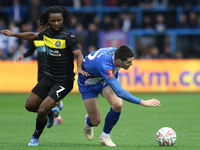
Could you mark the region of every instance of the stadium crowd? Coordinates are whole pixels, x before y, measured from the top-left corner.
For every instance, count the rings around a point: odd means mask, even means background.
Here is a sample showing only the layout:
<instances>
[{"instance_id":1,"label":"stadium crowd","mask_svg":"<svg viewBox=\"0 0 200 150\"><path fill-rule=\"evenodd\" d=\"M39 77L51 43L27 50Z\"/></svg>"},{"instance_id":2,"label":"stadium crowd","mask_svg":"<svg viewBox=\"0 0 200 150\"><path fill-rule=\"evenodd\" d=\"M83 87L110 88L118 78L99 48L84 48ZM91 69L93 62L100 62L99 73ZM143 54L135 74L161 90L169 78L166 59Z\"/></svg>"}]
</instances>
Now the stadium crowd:
<instances>
[{"instance_id":1,"label":"stadium crowd","mask_svg":"<svg viewBox=\"0 0 200 150\"><path fill-rule=\"evenodd\" d=\"M80 12L76 11L72 19L72 24L68 27L76 36L78 44L81 49L84 56L93 51L101 47L99 44L99 32L103 30L107 32L118 30L129 33L128 32L133 29L156 29L157 31L162 33L166 29L172 28L191 29L200 28L200 16L198 12L193 10L192 8L200 5L200 0L136 0L132 1L128 0L56 0L58 1L50 0L8 0L4 1L0 1L0 30L4 29L8 29L14 32L24 32L29 31L36 32L42 28L38 26L38 17L44 9L54 5L59 5L76 8L78 9L82 7L102 7L106 6L113 7L122 7L124 11L122 12L112 12L112 11L104 13L102 20L96 13L90 12ZM176 49L176 53L171 53L169 36L162 34L154 36L137 36L136 41L136 50L138 54L137 59L165 59L174 58L178 59L187 58L200 58L200 36L194 35L183 35L177 37ZM20 55L25 53L29 47L29 42L25 40L14 38L16 37L8 38L2 34L0 34L0 60L15 60ZM137 20L137 16L136 12L129 12L129 6L135 6L143 9L144 11L142 17L142 24L138 25L136 21ZM179 23L177 20L177 13L175 10L179 5L188 10L181 13ZM157 7L161 10L169 7L169 11L148 11ZM24 60L31 60L36 59L37 55L36 52L33 56L25 58Z\"/></svg>"}]
</instances>

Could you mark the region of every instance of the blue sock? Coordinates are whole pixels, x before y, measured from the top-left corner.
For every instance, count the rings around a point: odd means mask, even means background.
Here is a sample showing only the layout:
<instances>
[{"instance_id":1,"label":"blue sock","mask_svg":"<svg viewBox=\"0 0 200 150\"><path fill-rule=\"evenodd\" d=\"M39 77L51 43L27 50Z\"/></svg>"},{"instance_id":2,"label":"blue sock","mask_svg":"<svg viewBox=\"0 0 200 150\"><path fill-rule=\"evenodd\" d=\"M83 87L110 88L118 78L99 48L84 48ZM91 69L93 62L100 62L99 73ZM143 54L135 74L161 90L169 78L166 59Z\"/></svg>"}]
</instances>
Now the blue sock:
<instances>
[{"instance_id":1,"label":"blue sock","mask_svg":"<svg viewBox=\"0 0 200 150\"><path fill-rule=\"evenodd\" d=\"M93 127L93 125L90 121L89 115L87 115L86 122L90 127Z\"/></svg>"},{"instance_id":2,"label":"blue sock","mask_svg":"<svg viewBox=\"0 0 200 150\"><path fill-rule=\"evenodd\" d=\"M114 126L117 122L119 119L121 112L120 110L120 112L116 112L111 108L107 115L105 119L105 122L103 130L106 134L109 134Z\"/></svg>"},{"instance_id":3,"label":"blue sock","mask_svg":"<svg viewBox=\"0 0 200 150\"><path fill-rule=\"evenodd\" d=\"M63 101L60 101L57 105L57 106L59 109L61 111L63 107Z\"/></svg>"}]
</instances>

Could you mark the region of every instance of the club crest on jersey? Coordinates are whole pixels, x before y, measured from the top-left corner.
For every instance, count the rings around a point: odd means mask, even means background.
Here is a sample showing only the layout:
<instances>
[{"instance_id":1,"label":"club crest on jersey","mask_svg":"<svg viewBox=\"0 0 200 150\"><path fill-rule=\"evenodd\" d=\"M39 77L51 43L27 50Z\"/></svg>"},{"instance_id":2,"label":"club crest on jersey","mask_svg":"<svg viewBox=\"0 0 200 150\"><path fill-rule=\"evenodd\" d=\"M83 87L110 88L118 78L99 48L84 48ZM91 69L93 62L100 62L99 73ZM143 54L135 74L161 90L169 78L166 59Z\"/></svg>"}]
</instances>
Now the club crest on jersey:
<instances>
[{"instance_id":1,"label":"club crest on jersey","mask_svg":"<svg viewBox=\"0 0 200 150\"><path fill-rule=\"evenodd\" d=\"M112 70L108 70L108 79L110 79L114 78L114 71Z\"/></svg>"},{"instance_id":2,"label":"club crest on jersey","mask_svg":"<svg viewBox=\"0 0 200 150\"><path fill-rule=\"evenodd\" d=\"M60 41L56 41L56 44L55 42L56 47L58 47L62 44L61 43Z\"/></svg>"}]
</instances>

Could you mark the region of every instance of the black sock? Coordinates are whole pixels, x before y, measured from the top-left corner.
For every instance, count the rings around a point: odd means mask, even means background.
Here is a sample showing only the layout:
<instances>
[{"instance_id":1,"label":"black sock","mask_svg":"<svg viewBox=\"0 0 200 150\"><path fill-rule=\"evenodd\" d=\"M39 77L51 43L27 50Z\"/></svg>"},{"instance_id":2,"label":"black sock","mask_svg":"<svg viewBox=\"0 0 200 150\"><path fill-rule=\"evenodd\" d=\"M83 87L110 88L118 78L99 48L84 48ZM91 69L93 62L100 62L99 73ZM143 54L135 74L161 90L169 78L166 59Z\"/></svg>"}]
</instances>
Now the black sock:
<instances>
[{"instance_id":1,"label":"black sock","mask_svg":"<svg viewBox=\"0 0 200 150\"><path fill-rule=\"evenodd\" d=\"M36 119L36 126L35 131L33 135L35 138L39 138L43 131L45 126L46 126L47 120L41 122Z\"/></svg>"}]
</instances>

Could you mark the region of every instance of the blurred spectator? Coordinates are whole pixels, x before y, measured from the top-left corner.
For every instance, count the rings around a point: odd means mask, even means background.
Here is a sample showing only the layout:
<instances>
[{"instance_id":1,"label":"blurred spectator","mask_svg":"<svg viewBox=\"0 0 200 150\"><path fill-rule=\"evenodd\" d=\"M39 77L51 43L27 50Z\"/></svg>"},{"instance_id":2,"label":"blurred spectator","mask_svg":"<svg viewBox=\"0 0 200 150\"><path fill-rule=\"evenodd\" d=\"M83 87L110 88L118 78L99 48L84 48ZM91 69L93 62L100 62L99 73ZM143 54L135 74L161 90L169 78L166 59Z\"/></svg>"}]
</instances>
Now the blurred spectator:
<instances>
[{"instance_id":1,"label":"blurred spectator","mask_svg":"<svg viewBox=\"0 0 200 150\"><path fill-rule=\"evenodd\" d=\"M177 44L176 42L177 46L177 49L181 50L182 54L184 58L188 58L189 53L188 48L189 50L189 37L185 35L178 35L177 38ZM180 17L180 21L177 25L177 28L189 28L189 26L187 16L185 13L182 13Z\"/></svg>"},{"instance_id":2,"label":"blurred spectator","mask_svg":"<svg viewBox=\"0 0 200 150\"><path fill-rule=\"evenodd\" d=\"M156 15L156 21L155 28L158 33L158 35L156 37L157 45L160 53L162 53L164 49L164 43L165 37L164 33L166 29L166 27L164 15L159 13L159 14Z\"/></svg>"},{"instance_id":3,"label":"blurred spectator","mask_svg":"<svg viewBox=\"0 0 200 150\"><path fill-rule=\"evenodd\" d=\"M91 45L88 47L88 52L90 53L97 50L97 48L95 46Z\"/></svg>"},{"instance_id":4,"label":"blurred spectator","mask_svg":"<svg viewBox=\"0 0 200 150\"><path fill-rule=\"evenodd\" d=\"M11 9L10 9L11 11L9 13L9 18L13 21L18 25L20 25L22 23L26 13L26 10L24 6L20 4L20 0L13 0L11 6L10 5Z\"/></svg>"},{"instance_id":5,"label":"blurred spectator","mask_svg":"<svg viewBox=\"0 0 200 150\"><path fill-rule=\"evenodd\" d=\"M168 5L170 9L175 9L178 4L178 0L169 0L169 1Z\"/></svg>"},{"instance_id":6,"label":"blurred spectator","mask_svg":"<svg viewBox=\"0 0 200 150\"><path fill-rule=\"evenodd\" d=\"M172 59L176 57L171 53L171 50L170 45L166 45L164 49L164 52L161 53L161 58L164 59Z\"/></svg>"},{"instance_id":7,"label":"blurred spectator","mask_svg":"<svg viewBox=\"0 0 200 150\"><path fill-rule=\"evenodd\" d=\"M191 9L191 7L196 5L197 4L197 0L179 0L178 3L178 5L184 6L186 9Z\"/></svg>"},{"instance_id":8,"label":"blurred spectator","mask_svg":"<svg viewBox=\"0 0 200 150\"><path fill-rule=\"evenodd\" d=\"M80 23L76 25L75 30L75 34L76 40L81 51L82 51L84 57L85 56L88 54L88 50L86 50L86 42L87 38L86 40L87 35L84 33L84 29L82 24Z\"/></svg>"},{"instance_id":9,"label":"blurred spectator","mask_svg":"<svg viewBox=\"0 0 200 150\"><path fill-rule=\"evenodd\" d=\"M97 28L96 24L92 23L90 23L88 27L88 46L92 46L91 45L95 47L97 47L98 41L98 37Z\"/></svg>"},{"instance_id":10,"label":"blurred spectator","mask_svg":"<svg viewBox=\"0 0 200 150\"><path fill-rule=\"evenodd\" d=\"M190 12L189 13L189 28L196 28L197 26L197 16L196 12L192 12L194 11Z\"/></svg>"},{"instance_id":11,"label":"blurred spectator","mask_svg":"<svg viewBox=\"0 0 200 150\"><path fill-rule=\"evenodd\" d=\"M5 29L6 28L6 24L4 18L0 18L0 30Z\"/></svg>"},{"instance_id":12,"label":"blurred spectator","mask_svg":"<svg viewBox=\"0 0 200 150\"><path fill-rule=\"evenodd\" d=\"M183 12L180 16L180 21L177 25L178 28L189 28L189 25L187 21L187 15L184 13Z\"/></svg>"},{"instance_id":13,"label":"blurred spectator","mask_svg":"<svg viewBox=\"0 0 200 150\"><path fill-rule=\"evenodd\" d=\"M22 47L17 50L21 52L23 50L21 50L23 46L24 50L23 48L24 53L28 50L30 42L29 44L29 41L19 38L18 37L19 45ZM30 22L26 23L25 23L21 25L21 32L28 32L33 31L31 32L35 31L33 29L33 24ZM19 55L15 56L18 57L18 56Z\"/></svg>"},{"instance_id":14,"label":"blurred spectator","mask_svg":"<svg viewBox=\"0 0 200 150\"><path fill-rule=\"evenodd\" d=\"M4 53L3 49L1 47L0 49L0 60L6 60L7 59L5 54Z\"/></svg>"},{"instance_id":15,"label":"blurred spectator","mask_svg":"<svg viewBox=\"0 0 200 150\"><path fill-rule=\"evenodd\" d=\"M101 26L101 20L100 19L97 15L93 17L93 24L94 22L96 26L98 31L102 28L100 28Z\"/></svg>"},{"instance_id":16,"label":"blurred spectator","mask_svg":"<svg viewBox=\"0 0 200 150\"><path fill-rule=\"evenodd\" d=\"M176 59L183 59L183 55L181 51L176 51L175 56Z\"/></svg>"},{"instance_id":17,"label":"blurred spectator","mask_svg":"<svg viewBox=\"0 0 200 150\"><path fill-rule=\"evenodd\" d=\"M119 18L120 17L114 17L113 19L113 23L112 27L113 25L113 30L120 30L122 28L121 21Z\"/></svg>"},{"instance_id":18,"label":"blurred spectator","mask_svg":"<svg viewBox=\"0 0 200 150\"><path fill-rule=\"evenodd\" d=\"M132 15L129 13L123 13L121 14L122 24L122 29L124 32L128 32L132 27L133 29Z\"/></svg>"},{"instance_id":19,"label":"blurred spectator","mask_svg":"<svg viewBox=\"0 0 200 150\"><path fill-rule=\"evenodd\" d=\"M27 51L26 45L22 44L21 43L19 47L13 56L12 60L15 61L16 61L19 56L23 54ZM22 60L28 61L26 60L32 60L31 57L27 57Z\"/></svg>"},{"instance_id":20,"label":"blurred spectator","mask_svg":"<svg viewBox=\"0 0 200 150\"><path fill-rule=\"evenodd\" d=\"M113 7L120 6L120 4L122 0L107 0L107 6Z\"/></svg>"},{"instance_id":21,"label":"blurred spectator","mask_svg":"<svg viewBox=\"0 0 200 150\"><path fill-rule=\"evenodd\" d=\"M75 29L76 25L78 24L78 20L76 16L74 14L71 19L71 23L68 28L71 29Z\"/></svg>"},{"instance_id":22,"label":"blurred spectator","mask_svg":"<svg viewBox=\"0 0 200 150\"><path fill-rule=\"evenodd\" d=\"M123 7L121 8L127 9L131 6L137 6L138 3L137 0L121 0L120 5L121 6Z\"/></svg>"},{"instance_id":23,"label":"blurred spectator","mask_svg":"<svg viewBox=\"0 0 200 150\"><path fill-rule=\"evenodd\" d=\"M153 0L153 7L159 7L159 8L163 7L164 8L168 6L169 0Z\"/></svg>"},{"instance_id":24,"label":"blurred spectator","mask_svg":"<svg viewBox=\"0 0 200 150\"><path fill-rule=\"evenodd\" d=\"M30 22L30 20L33 24L33 28L36 29L37 27L37 21L39 17L42 12L42 8L43 6L41 1L39 0L30 0L27 11L26 20L28 22Z\"/></svg>"},{"instance_id":25,"label":"blurred spectator","mask_svg":"<svg viewBox=\"0 0 200 150\"><path fill-rule=\"evenodd\" d=\"M140 55L140 59L151 59L151 46L149 45L142 45L140 53L142 53Z\"/></svg>"},{"instance_id":26,"label":"blurred spectator","mask_svg":"<svg viewBox=\"0 0 200 150\"><path fill-rule=\"evenodd\" d=\"M14 37L9 37L11 38L7 38L8 45L7 49L9 49L7 51L9 59L13 59L12 58L16 51L19 45L18 42L18 38ZM18 33L20 31L19 27L17 27L13 21L10 21L9 24L9 30L10 30L15 33Z\"/></svg>"},{"instance_id":27,"label":"blurred spectator","mask_svg":"<svg viewBox=\"0 0 200 150\"><path fill-rule=\"evenodd\" d=\"M153 25L151 17L148 15L144 15L143 18L143 23L142 28L147 29L153 29Z\"/></svg>"},{"instance_id":28,"label":"blurred spectator","mask_svg":"<svg viewBox=\"0 0 200 150\"><path fill-rule=\"evenodd\" d=\"M152 8L153 6L153 0L139 0L138 5L140 7L147 10Z\"/></svg>"},{"instance_id":29,"label":"blurred spectator","mask_svg":"<svg viewBox=\"0 0 200 150\"><path fill-rule=\"evenodd\" d=\"M101 21L101 26L100 26L102 30L104 30L108 31L112 30L113 26L112 25L112 19L109 15L105 15L102 22Z\"/></svg>"},{"instance_id":30,"label":"blurred spectator","mask_svg":"<svg viewBox=\"0 0 200 150\"><path fill-rule=\"evenodd\" d=\"M156 29L158 33L163 34L165 31L167 27L165 23L165 20L164 15L159 13L159 14L156 15L156 20L155 29Z\"/></svg>"},{"instance_id":31,"label":"blurred spectator","mask_svg":"<svg viewBox=\"0 0 200 150\"><path fill-rule=\"evenodd\" d=\"M189 54L191 58L196 58L200 57L198 56L200 53L199 45L198 36L194 35L189 35ZM197 26L197 16L196 12L191 11L190 13L189 11L189 28L196 28Z\"/></svg>"},{"instance_id":32,"label":"blurred spectator","mask_svg":"<svg viewBox=\"0 0 200 150\"><path fill-rule=\"evenodd\" d=\"M160 59L161 58L159 53L159 49L157 47L153 47L151 48L150 57L152 59Z\"/></svg>"},{"instance_id":33,"label":"blurred spectator","mask_svg":"<svg viewBox=\"0 0 200 150\"><path fill-rule=\"evenodd\" d=\"M73 0L73 7L76 9L80 9L81 5L82 7L81 0Z\"/></svg>"}]
</instances>

